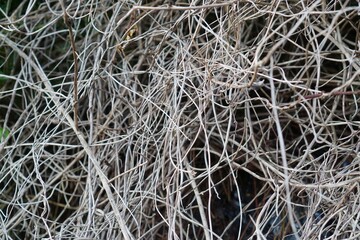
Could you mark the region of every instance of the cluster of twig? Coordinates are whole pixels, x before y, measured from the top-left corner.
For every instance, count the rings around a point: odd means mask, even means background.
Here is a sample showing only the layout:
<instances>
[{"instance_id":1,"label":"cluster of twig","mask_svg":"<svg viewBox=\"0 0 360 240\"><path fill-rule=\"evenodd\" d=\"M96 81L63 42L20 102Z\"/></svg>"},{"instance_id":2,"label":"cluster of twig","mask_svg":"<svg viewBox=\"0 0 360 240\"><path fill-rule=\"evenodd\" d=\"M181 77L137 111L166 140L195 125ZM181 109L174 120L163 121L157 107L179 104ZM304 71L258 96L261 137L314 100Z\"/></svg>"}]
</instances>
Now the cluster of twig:
<instances>
[{"instance_id":1,"label":"cluster of twig","mask_svg":"<svg viewBox=\"0 0 360 240\"><path fill-rule=\"evenodd\" d=\"M247 239L297 238L306 239L324 238L358 239L360 234L359 216L360 144L359 83L360 8L356 1L191 1L54 1L26 1L0 20L1 62L3 70L1 76L9 79L0 88L0 125L11 133L0 141L0 238L17 239L47 238L52 239Z\"/></svg>"}]
</instances>

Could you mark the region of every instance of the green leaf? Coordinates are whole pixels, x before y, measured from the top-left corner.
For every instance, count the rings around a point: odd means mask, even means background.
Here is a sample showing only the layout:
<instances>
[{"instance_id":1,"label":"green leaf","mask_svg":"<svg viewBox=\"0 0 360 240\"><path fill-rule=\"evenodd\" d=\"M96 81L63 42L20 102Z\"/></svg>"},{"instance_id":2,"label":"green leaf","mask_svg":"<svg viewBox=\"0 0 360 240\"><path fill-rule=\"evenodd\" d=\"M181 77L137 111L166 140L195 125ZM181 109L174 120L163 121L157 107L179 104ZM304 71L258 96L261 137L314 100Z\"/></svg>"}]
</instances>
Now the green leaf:
<instances>
[{"instance_id":1,"label":"green leaf","mask_svg":"<svg viewBox=\"0 0 360 240\"><path fill-rule=\"evenodd\" d=\"M5 138L10 134L10 131L6 129L0 128L0 140L2 137Z\"/></svg>"},{"instance_id":2,"label":"green leaf","mask_svg":"<svg viewBox=\"0 0 360 240\"><path fill-rule=\"evenodd\" d=\"M0 76L0 85L2 83L4 83L9 79L5 77L4 76ZM2 74L3 75L3 73L4 72L0 71L0 75Z\"/></svg>"}]
</instances>

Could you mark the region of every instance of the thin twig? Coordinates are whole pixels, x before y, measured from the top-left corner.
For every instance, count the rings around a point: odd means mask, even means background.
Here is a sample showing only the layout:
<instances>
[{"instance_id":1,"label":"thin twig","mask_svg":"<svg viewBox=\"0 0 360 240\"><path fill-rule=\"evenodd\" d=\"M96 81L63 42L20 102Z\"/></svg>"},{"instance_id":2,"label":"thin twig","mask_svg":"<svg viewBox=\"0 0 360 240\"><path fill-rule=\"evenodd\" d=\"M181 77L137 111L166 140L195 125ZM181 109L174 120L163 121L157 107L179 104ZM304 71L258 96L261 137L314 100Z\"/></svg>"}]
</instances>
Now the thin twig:
<instances>
[{"instance_id":1,"label":"thin twig","mask_svg":"<svg viewBox=\"0 0 360 240\"><path fill-rule=\"evenodd\" d=\"M73 58L74 62L74 73L73 82L74 90L73 94L74 100L73 107L74 105L74 123L77 130L78 128L78 56L75 43L75 40L72 28L72 21L66 10L64 0L60 1L63 11L63 16L64 22L67 27L69 32L69 36L72 49Z\"/></svg>"}]
</instances>

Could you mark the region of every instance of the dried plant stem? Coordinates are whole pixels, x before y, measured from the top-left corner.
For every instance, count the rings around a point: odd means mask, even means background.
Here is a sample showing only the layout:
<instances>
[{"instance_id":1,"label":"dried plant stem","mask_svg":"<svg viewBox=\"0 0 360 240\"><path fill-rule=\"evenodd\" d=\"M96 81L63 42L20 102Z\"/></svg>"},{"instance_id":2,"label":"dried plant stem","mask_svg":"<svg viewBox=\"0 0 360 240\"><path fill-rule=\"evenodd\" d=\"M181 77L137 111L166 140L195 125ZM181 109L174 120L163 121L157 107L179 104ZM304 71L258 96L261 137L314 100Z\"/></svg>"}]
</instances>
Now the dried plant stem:
<instances>
[{"instance_id":1,"label":"dried plant stem","mask_svg":"<svg viewBox=\"0 0 360 240\"><path fill-rule=\"evenodd\" d=\"M44 85L46 90L46 93L50 95L59 112L65 117L69 124L73 129L81 144L95 168L99 178L106 193L109 201L113 209L116 218L122 231L124 239L129 240L134 238L130 237L129 231L120 213L118 204L115 202L111 188L109 184L109 181L100 166L98 160L94 155L89 146L82 133L78 131L75 125L75 121L71 117L65 110L60 103L58 97L54 94L54 90L50 84L48 79L44 73L38 65L22 51L10 40L0 33L0 38L10 46L12 47L14 51L31 65Z\"/></svg>"},{"instance_id":2,"label":"dried plant stem","mask_svg":"<svg viewBox=\"0 0 360 240\"><path fill-rule=\"evenodd\" d=\"M252 0L128 1L95 0L73 1L24 1L17 6L8 0L8 8L0 14L0 129L10 130L0 142L0 239L192 239L196 240L261 238L266 239L357 239L360 233L359 218L360 109L359 20L359 6L352 1L256 1Z\"/></svg>"},{"instance_id":3,"label":"dried plant stem","mask_svg":"<svg viewBox=\"0 0 360 240\"><path fill-rule=\"evenodd\" d=\"M63 16L64 22L68 29L69 33L69 37L71 45L73 58L74 62L74 70L73 85L74 91L73 89L74 104L73 102L74 114L74 124L76 129L78 129L78 55L76 49L75 41L73 32L72 27L72 21L66 10L64 0L60 2L63 10Z\"/></svg>"}]
</instances>

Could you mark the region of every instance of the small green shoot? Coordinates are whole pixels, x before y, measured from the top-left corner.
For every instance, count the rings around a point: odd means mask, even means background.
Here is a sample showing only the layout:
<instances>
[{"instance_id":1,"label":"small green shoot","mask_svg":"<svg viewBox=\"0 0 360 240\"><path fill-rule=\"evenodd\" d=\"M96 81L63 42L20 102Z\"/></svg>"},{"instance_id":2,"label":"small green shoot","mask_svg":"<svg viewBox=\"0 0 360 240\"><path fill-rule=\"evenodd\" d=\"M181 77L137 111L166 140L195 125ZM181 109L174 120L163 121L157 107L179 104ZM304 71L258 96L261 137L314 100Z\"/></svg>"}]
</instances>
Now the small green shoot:
<instances>
[{"instance_id":1,"label":"small green shoot","mask_svg":"<svg viewBox=\"0 0 360 240\"><path fill-rule=\"evenodd\" d=\"M10 133L10 131L6 129L0 128L0 141L3 137L4 139L7 138Z\"/></svg>"},{"instance_id":2,"label":"small green shoot","mask_svg":"<svg viewBox=\"0 0 360 240\"><path fill-rule=\"evenodd\" d=\"M0 85L5 83L5 82L9 79L3 76L4 75L2 71L0 69Z\"/></svg>"}]
</instances>

